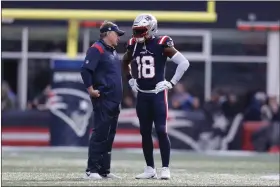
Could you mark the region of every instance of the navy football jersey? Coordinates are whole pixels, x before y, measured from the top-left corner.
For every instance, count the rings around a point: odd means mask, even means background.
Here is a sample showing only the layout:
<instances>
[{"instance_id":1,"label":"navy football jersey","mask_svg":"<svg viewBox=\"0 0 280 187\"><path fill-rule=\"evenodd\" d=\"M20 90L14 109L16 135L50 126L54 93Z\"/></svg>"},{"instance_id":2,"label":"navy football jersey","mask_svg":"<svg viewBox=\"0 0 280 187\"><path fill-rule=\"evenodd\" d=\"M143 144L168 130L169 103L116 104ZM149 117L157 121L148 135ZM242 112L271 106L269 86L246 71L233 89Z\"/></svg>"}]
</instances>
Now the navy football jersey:
<instances>
[{"instance_id":1,"label":"navy football jersey","mask_svg":"<svg viewBox=\"0 0 280 187\"><path fill-rule=\"evenodd\" d=\"M132 71L135 72L134 77L136 79L140 89L143 90L154 90L157 83L161 81L165 80L165 68L167 57L164 53L164 48L173 46L173 40L168 36L156 36L142 43L138 43L132 38L128 41L127 45L127 49L132 52L133 56L133 60L131 63Z\"/></svg>"}]
</instances>

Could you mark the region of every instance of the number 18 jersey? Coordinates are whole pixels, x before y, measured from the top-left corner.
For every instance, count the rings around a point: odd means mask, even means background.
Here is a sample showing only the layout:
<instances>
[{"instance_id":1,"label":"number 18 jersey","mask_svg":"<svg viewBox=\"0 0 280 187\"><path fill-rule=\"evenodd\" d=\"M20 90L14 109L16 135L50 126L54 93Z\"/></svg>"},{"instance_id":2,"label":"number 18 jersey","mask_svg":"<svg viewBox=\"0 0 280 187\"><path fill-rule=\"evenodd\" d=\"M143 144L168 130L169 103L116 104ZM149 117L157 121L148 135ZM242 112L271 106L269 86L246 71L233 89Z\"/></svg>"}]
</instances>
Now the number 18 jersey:
<instances>
[{"instance_id":1,"label":"number 18 jersey","mask_svg":"<svg viewBox=\"0 0 280 187\"><path fill-rule=\"evenodd\" d=\"M139 89L144 90L154 90L157 83L165 79L165 68L167 57L164 53L164 48L169 47L173 47L173 40L168 36L156 36L150 39L149 39L142 43L138 43L132 38L128 41L127 45L127 49L132 53L133 57L133 61L131 62L132 72L136 72L133 77L136 79L139 86Z\"/></svg>"}]
</instances>

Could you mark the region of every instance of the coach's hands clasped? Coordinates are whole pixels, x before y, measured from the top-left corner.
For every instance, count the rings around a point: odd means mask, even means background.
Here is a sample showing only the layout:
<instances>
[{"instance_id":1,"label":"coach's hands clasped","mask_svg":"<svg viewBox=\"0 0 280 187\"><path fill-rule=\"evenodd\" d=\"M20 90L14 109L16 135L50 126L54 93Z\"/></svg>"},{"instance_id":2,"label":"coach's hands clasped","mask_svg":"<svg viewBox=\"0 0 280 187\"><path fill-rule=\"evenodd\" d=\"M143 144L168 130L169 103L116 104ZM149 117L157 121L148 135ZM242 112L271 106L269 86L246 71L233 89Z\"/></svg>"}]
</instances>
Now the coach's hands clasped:
<instances>
[{"instance_id":1,"label":"coach's hands clasped","mask_svg":"<svg viewBox=\"0 0 280 187\"><path fill-rule=\"evenodd\" d=\"M94 90L92 86L90 86L87 90L90 96L94 98L96 98L100 97L100 93L99 90Z\"/></svg>"},{"instance_id":2,"label":"coach's hands clasped","mask_svg":"<svg viewBox=\"0 0 280 187\"><path fill-rule=\"evenodd\" d=\"M156 93L156 94L160 92L166 90L174 88L173 87L172 83L168 81L164 80L166 81L162 81L156 84L156 89L155 87Z\"/></svg>"}]
</instances>

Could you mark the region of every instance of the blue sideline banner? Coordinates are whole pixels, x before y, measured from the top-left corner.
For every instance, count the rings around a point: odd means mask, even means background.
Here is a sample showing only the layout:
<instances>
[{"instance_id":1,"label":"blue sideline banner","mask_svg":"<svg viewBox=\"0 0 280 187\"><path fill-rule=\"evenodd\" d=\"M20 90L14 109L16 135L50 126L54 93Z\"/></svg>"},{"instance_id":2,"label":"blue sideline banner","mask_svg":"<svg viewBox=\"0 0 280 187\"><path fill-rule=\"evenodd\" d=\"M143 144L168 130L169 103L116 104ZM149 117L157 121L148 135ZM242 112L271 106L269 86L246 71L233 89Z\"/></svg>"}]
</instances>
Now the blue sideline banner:
<instances>
[{"instance_id":1,"label":"blue sideline banner","mask_svg":"<svg viewBox=\"0 0 280 187\"><path fill-rule=\"evenodd\" d=\"M219 150L242 150L245 145L252 144L251 140L246 140L242 137L245 131L241 113L231 118L224 118L223 115L215 114L212 122L206 119L202 111L188 112L169 110L169 115L167 123L168 131L172 149L192 150L196 151ZM13 146L24 146L26 145L39 146L60 145L64 142L69 143L65 145L71 145L76 142L80 143L82 138L75 134L73 136L73 130L67 124L62 122L60 118L47 111L29 110L24 111L19 110L17 111L6 111L2 113L2 145ZM120 114L118 127L114 144L114 148L142 148L140 131L139 130L139 121L137 117L135 108L129 109L122 109ZM158 148L158 143L155 132L153 135L154 148ZM11 132L16 133L17 136L11 137ZM257 122L256 126L264 126L258 123L263 123L261 122ZM257 139L257 143L264 142ZM67 138L71 140L63 140L63 138ZM35 135L33 138L30 134ZM64 128L57 128L61 126Z\"/></svg>"},{"instance_id":2,"label":"blue sideline banner","mask_svg":"<svg viewBox=\"0 0 280 187\"><path fill-rule=\"evenodd\" d=\"M89 97L79 72L83 60L57 59L53 59L51 63L53 72L52 77L52 94L48 100L48 106L51 114L50 133L50 145L55 146L87 146L89 138L89 123L91 119L92 113L92 105Z\"/></svg>"}]
</instances>

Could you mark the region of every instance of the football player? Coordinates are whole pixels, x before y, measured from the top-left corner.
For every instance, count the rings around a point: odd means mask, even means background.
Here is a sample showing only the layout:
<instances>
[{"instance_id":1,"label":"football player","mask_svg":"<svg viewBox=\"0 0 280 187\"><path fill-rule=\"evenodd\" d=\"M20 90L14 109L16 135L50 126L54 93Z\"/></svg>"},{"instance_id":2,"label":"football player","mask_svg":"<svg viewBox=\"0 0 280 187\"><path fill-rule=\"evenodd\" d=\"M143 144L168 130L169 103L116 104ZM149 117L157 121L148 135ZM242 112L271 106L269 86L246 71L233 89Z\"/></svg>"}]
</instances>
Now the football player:
<instances>
[{"instance_id":1,"label":"football player","mask_svg":"<svg viewBox=\"0 0 280 187\"><path fill-rule=\"evenodd\" d=\"M144 172L136 176L136 179L144 179L157 178L157 175L154 163L153 152L152 127L154 122L158 138L162 162L162 169L159 178L162 179L169 179L170 177L169 163L170 157L170 141L168 136L166 123L168 112L167 90L172 89L181 78L189 66L189 62L174 46L173 40L168 36L157 36L158 27L156 18L150 14L140 14L135 19L132 27L133 33L133 37L127 42L127 50L123 58L123 70L133 91L137 93L137 101L136 110L140 125L140 131L142 138L142 146L146 164ZM168 57L175 63L178 64L175 75L173 77L170 81L165 80L165 66ZM131 63L136 63L138 73L136 77L132 76L130 67Z\"/></svg>"}]
</instances>

